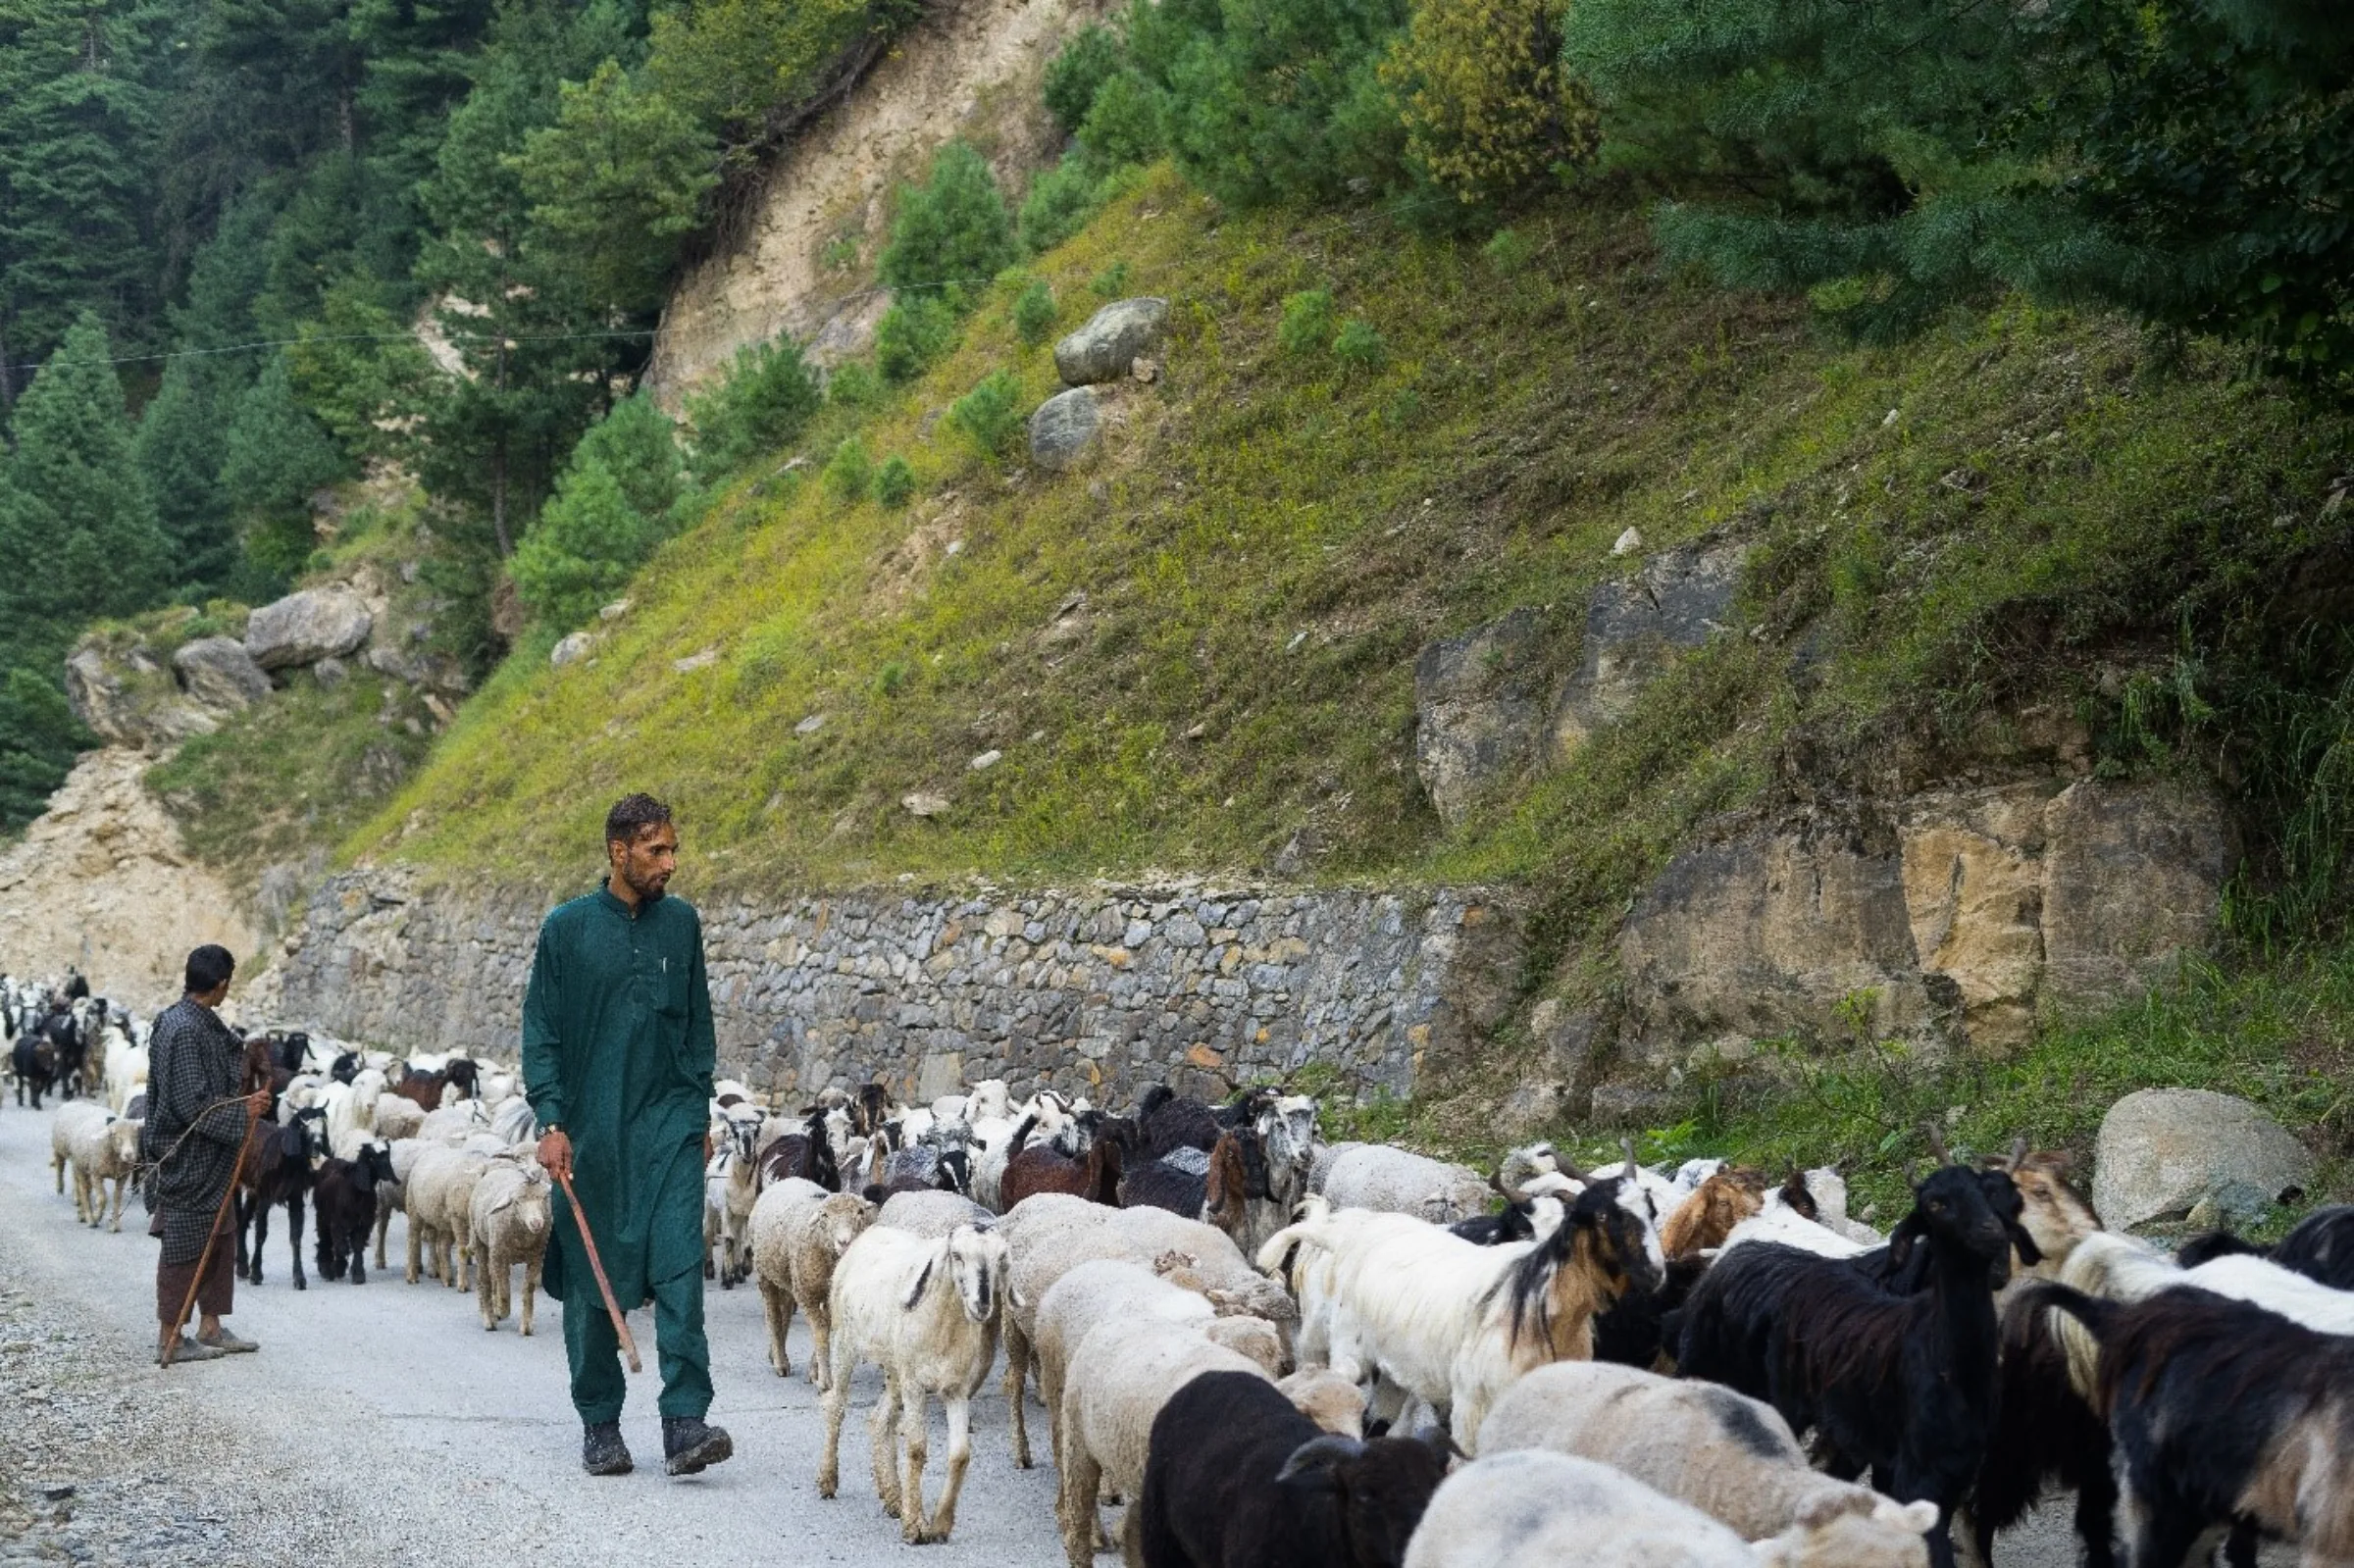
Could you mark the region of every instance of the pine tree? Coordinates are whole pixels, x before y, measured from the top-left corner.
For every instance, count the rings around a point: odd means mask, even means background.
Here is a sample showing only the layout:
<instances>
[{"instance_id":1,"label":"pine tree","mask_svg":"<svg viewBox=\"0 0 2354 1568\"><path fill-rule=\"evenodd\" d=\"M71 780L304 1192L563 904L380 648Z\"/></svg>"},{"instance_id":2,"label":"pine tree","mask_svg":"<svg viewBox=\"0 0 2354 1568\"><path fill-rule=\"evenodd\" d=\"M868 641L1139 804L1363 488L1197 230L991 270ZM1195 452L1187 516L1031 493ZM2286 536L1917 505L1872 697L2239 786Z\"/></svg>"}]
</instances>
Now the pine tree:
<instances>
[{"instance_id":1,"label":"pine tree","mask_svg":"<svg viewBox=\"0 0 2354 1568\"><path fill-rule=\"evenodd\" d=\"M274 357L258 380L241 397L223 442L221 481L239 532L244 558L238 591L255 601L279 591L301 569L316 544L310 503L313 492L350 477L354 468L348 456L299 401L283 355Z\"/></svg>"},{"instance_id":2,"label":"pine tree","mask_svg":"<svg viewBox=\"0 0 2354 1568\"><path fill-rule=\"evenodd\" d=\"M235 571L237 544L221 477L222 428L218 411L200 381L195 359L181 358L170 362L158 390L141 415L134 445L136 462L156 506L159 522L171 545L171 584L195 589L201 598L221 589Z\"/></svg>"},{"instance_id":3,"label":"pine tree","mask_svg":"<svg viewBox=\"0 0 2354 1568\"><path fill-rule=\"evenodd\" d=\"M0 833L15 833L43 811L47 796L64 781L77 751L93 742L77 720L56 681L28 668L17 667L0 674Z\"/></svg>"},{"instance_id":4,"label":"pine tree","mask_svg":"<svg viewBox=\"0 0 2354 1568\"><path fill-rule=\"evenodd\" d=\"M0 518L0 557L11 564L0 589L8 622L30 622L39 629L30 645L57 651L89 617L126 614L157 603L168 580L169 548L143 475L132 456L133 434L104 328L93 313L83 313L34 379L15 410L16 448L2 478L10 502Z\"/></svg>"},{"instance_id":5,"label":"pine tree","mask_svg":"<svg viewBox=\"0 0 2354 1568\"><path fill-rule=\"evenodd\" d=\"M968 143L954 139L938 150L924 185L901 188L890 240L880 259L881 278L895 288L936 288L948 284L974 293L1016 257L1012 219L987 162Z\"/></svg>"},{"instance_id":6,"label":"pine tree","mask_svg":"<svg viewBox=\"0 0 2354 1568\"><path fill-rule=\"evenodd\" d=\"M153 280L160 267L147 228L161 110L148 77L151 19L131 0L18 0L0 23L0 414L4 414L23 382L13 366L39 361L55 349L80 312L95 309L122 323L144 324L154 309Z\"/></svg>"}]
</instances>

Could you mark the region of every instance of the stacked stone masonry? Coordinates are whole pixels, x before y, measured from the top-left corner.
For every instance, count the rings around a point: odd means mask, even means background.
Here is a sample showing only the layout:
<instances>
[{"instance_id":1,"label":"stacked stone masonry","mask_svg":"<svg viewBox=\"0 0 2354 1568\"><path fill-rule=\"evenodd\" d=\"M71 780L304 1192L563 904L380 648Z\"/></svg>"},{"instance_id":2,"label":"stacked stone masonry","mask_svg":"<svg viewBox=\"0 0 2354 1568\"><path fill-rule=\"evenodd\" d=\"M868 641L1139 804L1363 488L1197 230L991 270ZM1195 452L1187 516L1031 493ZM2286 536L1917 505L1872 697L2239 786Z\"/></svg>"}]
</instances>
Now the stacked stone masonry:
<instances>
[{"instance_id":1,"label":"stacked stone masonry","mask_svg":"<svg viewBox=\"0 0 2354 1568\"><path fill-rule=\"evenodd\" d=\"M1509 916L1475 894L1171 888L944 896L872 893L764 905L733 898L701 905L723 1072L790 1100L876 1077L910 1098L937 1096L990 1076L1007 1077L1018 1093L1044 1084L1119 1104L1156 1081L1209 1093L1322 1062L1348 1091L1409 1094L1426 1055L1461 1049L1492 1023L1518 955ZM408 871L358 871L328 881L279 956L257 1007L338 1036L409 1050L463 1050L512 1056L537 927L548 901L524 891L429 887Z\"/></svg>"}]
</instances>

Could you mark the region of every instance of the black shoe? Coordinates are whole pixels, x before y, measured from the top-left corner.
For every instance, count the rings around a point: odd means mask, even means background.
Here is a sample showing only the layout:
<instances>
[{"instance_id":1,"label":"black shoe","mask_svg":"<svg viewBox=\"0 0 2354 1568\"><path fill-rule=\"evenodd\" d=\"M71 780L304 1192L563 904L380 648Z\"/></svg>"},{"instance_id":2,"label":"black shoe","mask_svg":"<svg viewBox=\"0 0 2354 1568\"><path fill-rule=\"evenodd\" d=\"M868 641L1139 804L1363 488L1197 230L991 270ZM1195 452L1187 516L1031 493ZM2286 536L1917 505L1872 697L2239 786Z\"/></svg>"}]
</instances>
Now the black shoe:
<instances>
[{"instance_id":1,"label":"black shoe","mask_svg":"<svg viewBox=\"0 0 2354 1568\"><path fill-rule=\"evenodd\" d=\"M724 1429L707 1425L700 1417L664 1417L663 1428L667 1474L675 1476L695 1474L733 1456L732 1439Z\"/></svg>"},{"instance_id":2,"label":"black shoe","mask_svg":"<svg viewBox=\"0 0 2354 1568\"><path fill-rule=\"evenodd\" d=\"M610 1476L629 1474L634 1468L634 1460L623 1439L618 1421L586 1424L583 1450L584 1469L591 1476Z\"/></svg>"}]
</instances>

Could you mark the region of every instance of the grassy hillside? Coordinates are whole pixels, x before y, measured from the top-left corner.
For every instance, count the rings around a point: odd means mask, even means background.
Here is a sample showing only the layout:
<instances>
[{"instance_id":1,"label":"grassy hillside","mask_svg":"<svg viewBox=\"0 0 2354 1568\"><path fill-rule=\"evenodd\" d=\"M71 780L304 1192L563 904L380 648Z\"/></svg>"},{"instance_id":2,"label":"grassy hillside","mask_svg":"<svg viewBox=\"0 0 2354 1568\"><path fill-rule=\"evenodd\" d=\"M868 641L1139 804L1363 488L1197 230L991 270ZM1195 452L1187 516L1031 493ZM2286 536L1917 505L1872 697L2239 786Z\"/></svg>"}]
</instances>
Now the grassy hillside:
<instances>
[{"instance_id":1,"label":"grassy hillside","mask_svg":"<svg viewBox=\"0 0 2354 1568\"><path fill-rule=\"evenodd\" d=\"M1175 329L1162 379L1122 392L1107 458L1094 473L1057 479L983 459L943 411L993 370L1018 376L1026 409L1057 386L1047 347L1024 347L1009 323L1018 277L993 290L946 364L873 413L837 410L643 572L592 661L551 671L542 644L523 649L469 705L423 771L347 848L525 877L592 851L595 821L612 795L646 786L681 806L698 883L812 886L984 872L998 881L1267 866L1303 829L1312 875L1518 880L1546 887L1560 935L1614 910L1691 821L1753 796L1795 728L1835 743L1896 715L1929 724L2050 687L2096 702L2084 655L2163 668L2178 628L2228 621L2247 586L2340 524L2321 513L2346 435L2196 344L2162 367L2130 329L2009 308L1890 351L1818 341L1797 311L1663 274L1631 209L1565 205L1525 218L1505 246L1413 238L1379 221L1227 213L1163 170L1040 265L1069 329L1106 296L1168 295ZM1412 656L1425 642L1528 604L1543 610L1561 671L1574 666L1587 589L1626 566L1610 548L1631 524L1651 551L1725 528L1763 542L1745 606L1755 630L1686 663L1633 721L1450 835L1419 796L1411 762ZM904 455L922 482L911 507L844 503L812 476L852 429L874 460ZM1280 346L1287 296L1329 289L1336 325L1361 317L1382 340L1373 364ZM947 814L919 820L898 804L912 790L947 796Z\"/></svg>"}]
</instances>

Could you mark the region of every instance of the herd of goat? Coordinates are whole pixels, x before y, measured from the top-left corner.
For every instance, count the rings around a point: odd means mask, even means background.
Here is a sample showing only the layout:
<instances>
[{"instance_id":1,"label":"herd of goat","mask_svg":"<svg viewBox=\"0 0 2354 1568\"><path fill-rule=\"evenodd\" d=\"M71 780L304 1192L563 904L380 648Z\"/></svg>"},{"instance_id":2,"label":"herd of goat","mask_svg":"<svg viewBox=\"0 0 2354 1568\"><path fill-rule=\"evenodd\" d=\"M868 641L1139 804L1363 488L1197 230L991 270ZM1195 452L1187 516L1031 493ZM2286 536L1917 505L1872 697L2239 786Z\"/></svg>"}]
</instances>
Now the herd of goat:
<instances>
[{"instance_id":1,"label":"herd of goat","mask_svg":"<svg viewBox=\"0 0 2354 1568\"><path fill-rule=\"evenodd\" d=\"M1994 1537L2054 1492L2074 1492L2074 1522L2090 1568L2201 1568L2213 1551L2248 1568L2262 1540L2292 1543L2308 1563L2354 1561L2354 1208L2320 1209L2269 1251L2219 1232L2171 1253L2104 1228L2058 1155L2028 1151L1928 1169L1885 1239L1850 1217L1835 1170L1768 1174L1716 1161L1577 1170L1546 1143L1510 1151L1491 1176L1384 1144L1320 1142L1312 1099L1259 1088L1212 1105L1154 1087L1124 1116L1044 1089L1018 1104L997 1080L914 1108L871 1083L781 1117L731 1082L713 1099L705 1224L708 1276L760 1290L775 1373L791 1376L790 1322L807 1316L825 1427L819 1492L831 1498L855 1369L882 1370L869 1445L876 1492L910 1543L947 1539L971 1454L970 1409L999 1358L1012 1462L1033 1464L1028 1391L1035 1386L1058 1478L1056 1521L1072 1568L1112 1547L1100 1505L1124 1502L1116 1549L1148 1568L1480 1568L1546 1564L1915 1568L1991 1562ZM406 1214L407 1278L474 1288L486 1330L508 1318L516 1273L529 1335L551 1204L514 1071L465 1057L399 1059L275 1033L248 1040L246 1084L276 1090L239 1196L239 1272L258 1284L270 1211L286 1211L298 1290L307 1200L323 1278L365 1282L369 1241L382 1271L390 1215ZM144 1050L129 1019L80 998L64 1005L83 1042L52 1128L60 1191L71 1171L80 1216L119 1227L123 1188L135 1181ZM19 1041L56 1013L45 992L0 983L0 1012ZM927 1408L946 1407L947 1479L926 1503Z\"/></svg>"}]
</instances>

